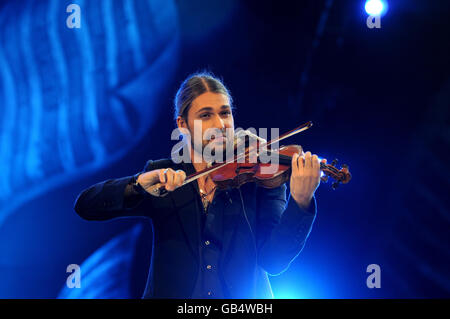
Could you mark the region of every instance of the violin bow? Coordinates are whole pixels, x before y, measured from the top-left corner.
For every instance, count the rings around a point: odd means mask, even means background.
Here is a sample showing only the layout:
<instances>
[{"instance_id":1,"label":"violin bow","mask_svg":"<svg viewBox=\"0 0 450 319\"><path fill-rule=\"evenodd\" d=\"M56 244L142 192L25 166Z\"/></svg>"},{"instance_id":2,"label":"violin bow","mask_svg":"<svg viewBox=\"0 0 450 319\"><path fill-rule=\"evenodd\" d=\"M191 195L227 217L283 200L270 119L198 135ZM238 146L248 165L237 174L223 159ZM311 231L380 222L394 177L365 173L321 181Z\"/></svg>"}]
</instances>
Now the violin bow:
<instances>
[{"instance_id":1,"label":"violin bow","mask_svg":"<svg viewBox=\"0 0 450 319\"><path fill-rule=\"evenodd\" d=\"M244 153L234 156L231 161L226 161L223 163L218 163L214 164L210 167L204 169L188 176L180 187L181 187L198 179L199 178L209 174L214 171L217 170L230 163L232 163L248 155L250 151L247 148ZM312 127L313 123L309 121L287 132L278 137L260 145L260 147L266 147L270 145L302 132ZM148 188L147 191L148 192L155 196L160 197L167 195L167 191L162 183L157 183Z\"/></svg>"}]
</instances>

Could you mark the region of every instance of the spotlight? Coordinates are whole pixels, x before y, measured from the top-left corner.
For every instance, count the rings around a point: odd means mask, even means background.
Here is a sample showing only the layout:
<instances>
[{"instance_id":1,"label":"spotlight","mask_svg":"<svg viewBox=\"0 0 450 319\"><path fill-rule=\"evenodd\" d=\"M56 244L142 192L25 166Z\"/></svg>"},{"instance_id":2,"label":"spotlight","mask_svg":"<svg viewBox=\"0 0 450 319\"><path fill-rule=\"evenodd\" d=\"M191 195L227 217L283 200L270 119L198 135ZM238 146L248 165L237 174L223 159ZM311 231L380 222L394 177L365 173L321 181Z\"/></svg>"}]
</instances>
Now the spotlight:
<instances>
[{"instance_id":1,"label":"spotlight","mask_svg":"<svg viewBox=\"0 0 450 319\"><path fill-rule=\"evenodd\" d=\"M385 14L387 10L388 6L387 2L382 0L367 0L365 4L365 10L367 14L375 16L381 16Z\"/></svg>"}]
</instances>

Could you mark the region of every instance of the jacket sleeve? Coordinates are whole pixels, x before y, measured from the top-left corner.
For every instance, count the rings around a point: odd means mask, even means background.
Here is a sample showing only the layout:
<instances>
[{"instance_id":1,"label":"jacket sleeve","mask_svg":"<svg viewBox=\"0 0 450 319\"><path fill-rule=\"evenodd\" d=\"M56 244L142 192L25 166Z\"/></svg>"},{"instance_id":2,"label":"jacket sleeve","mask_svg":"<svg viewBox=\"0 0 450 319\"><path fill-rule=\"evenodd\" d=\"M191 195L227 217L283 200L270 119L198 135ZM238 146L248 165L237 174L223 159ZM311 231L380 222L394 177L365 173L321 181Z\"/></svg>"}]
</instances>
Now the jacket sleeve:
<instances>
[{"instance_id":1,"label":"jacket sleeve","mask_svg":"<svg viewBox=\"0 0 450 319\"><path fill-rule=\"evenodd\" d=\"M316 200L314 196L310 205L306 210L300 208L294 200L286 197L286 184L274 189L257 188L257 229L256 240L258 252L258 264L271 275L276 275L285 271L302 250L312 227L316 214Z\"/></svg>"},{"instance_id":2,"label":"jacket sleeve","mask_svg":"<svg viewBox=\"0 0 450 319\"><path fill-rule=\"evenodd\" d=\"M150 209L152 202L152 196L150 194L146 195L137 194L131 191L129 186L132 180L133 176L128 176L122 178L114 179L110 179L96 184L82 191L77 198L75 202L74 209L79 216L87 220L107 220L119 217L142 216L147 216L154 210ZM146 164L142 173L148 171L153 170L156 162L150 160Z\"/></svg>"}]
</instances>

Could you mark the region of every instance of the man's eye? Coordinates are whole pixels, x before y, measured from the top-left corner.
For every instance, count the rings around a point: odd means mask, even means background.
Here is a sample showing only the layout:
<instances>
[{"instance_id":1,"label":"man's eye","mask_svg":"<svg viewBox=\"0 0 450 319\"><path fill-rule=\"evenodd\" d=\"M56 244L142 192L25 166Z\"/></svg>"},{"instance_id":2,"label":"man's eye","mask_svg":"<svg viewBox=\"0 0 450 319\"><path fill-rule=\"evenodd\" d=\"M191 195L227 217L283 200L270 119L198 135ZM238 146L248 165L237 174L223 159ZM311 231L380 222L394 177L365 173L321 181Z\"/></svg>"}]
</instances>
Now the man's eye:
<instances>
[{"instance_id":1,"label":"man's eye","mask_svg":"<svg viewBox=\"0 0 450 319\"><path fill-rule=\"evenodd\" d=\"M225 111L220 114L225 115L227 116L232 114L231 113L230 111L229 111Z\"/></svg>"},{"instance_id":2,"label":"man's eye","mask_svg":"<svg viewBox=\"0 0 450 319\"><path fill-rule=\"evenodd\" d=\"M203 118L207 118L211 115L208 113L203 113L205 114L201 114L200 117Z\"/></svg>"}]
</instances>

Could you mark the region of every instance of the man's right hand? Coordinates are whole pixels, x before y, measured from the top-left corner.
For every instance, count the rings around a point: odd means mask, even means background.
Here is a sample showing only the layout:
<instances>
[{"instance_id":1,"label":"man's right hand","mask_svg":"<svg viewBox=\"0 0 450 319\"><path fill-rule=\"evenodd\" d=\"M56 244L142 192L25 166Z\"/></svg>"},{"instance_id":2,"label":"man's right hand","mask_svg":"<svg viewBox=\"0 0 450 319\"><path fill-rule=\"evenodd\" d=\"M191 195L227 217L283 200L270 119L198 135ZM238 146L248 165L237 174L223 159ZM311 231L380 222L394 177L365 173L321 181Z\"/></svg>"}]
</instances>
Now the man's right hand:
<instances>
[{"instance_id":1,"label":"man's right hand","mask_svg":"<svg viewBox=\"0 0 450 319\"><path fill-rule=\"evenodd\" d=\"M148 193L150 186L159 183L163 184L167 191L173 191L177 188L181 186L186 178L186 173L181 170L174 171L171 167L166 169L159 169L143 173L139 175L137 181Z\"/></svg>"}]
</instances>

